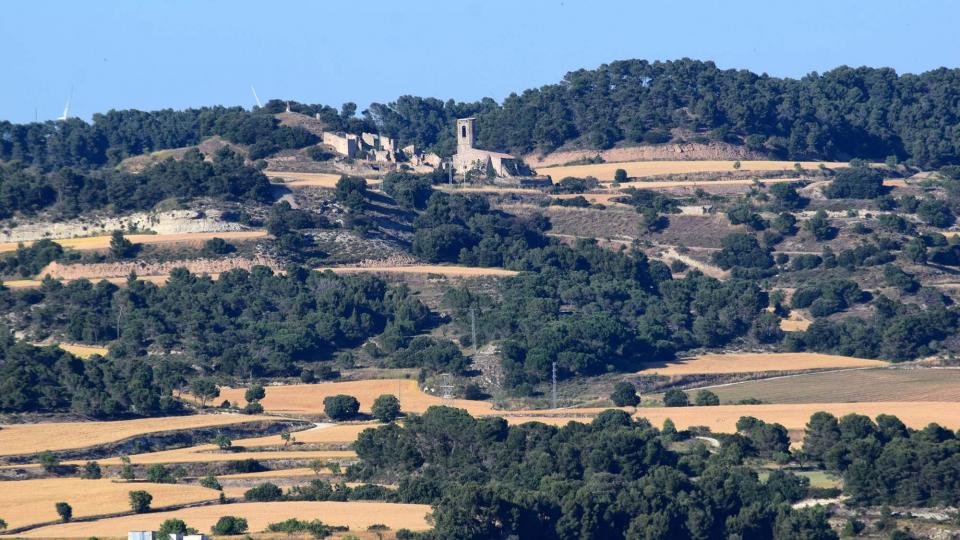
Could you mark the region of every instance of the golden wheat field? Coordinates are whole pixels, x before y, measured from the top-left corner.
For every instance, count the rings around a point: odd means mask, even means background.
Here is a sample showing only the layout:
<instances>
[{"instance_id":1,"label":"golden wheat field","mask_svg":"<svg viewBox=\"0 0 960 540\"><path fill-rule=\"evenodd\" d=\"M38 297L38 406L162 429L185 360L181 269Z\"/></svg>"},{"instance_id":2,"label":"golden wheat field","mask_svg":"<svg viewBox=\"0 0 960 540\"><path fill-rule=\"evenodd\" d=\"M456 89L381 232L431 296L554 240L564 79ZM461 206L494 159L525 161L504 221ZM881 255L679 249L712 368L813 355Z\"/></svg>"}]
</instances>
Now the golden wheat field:
<instances>
[{"instance_id":1,"label":"golden wheat field","mask_svg":"<svg viewBox=\"0 0 960 540\"><path fill-rule=\"evenodd\" d=\"M106 347L61 342L61 343L54 344L62 350L70 353L80 358L86 359L96 354L98 355L105 356L108 352ZM37 346L45 346L42 344L34 344Z\"/></svg>"},{"instance_id":2,"label":"golden wheat field","mask_svg":"<svg viewBox=\"0 0 960 540\"><path fill-rule=\"evenodd\" d=\"M640 373L646 375L670 375L718 374L735 373L806 370L815 369L831 369L881 367L889 365L883 361L814 353L747 353L736 354L705 355L687 359L681 359L652 365Z\"/></svg>"},{"instance_id":3,"label":"golden wheat field","mask_svg":"<svg viewBox=\"0 0 960 540\"><path fill-rule=\"evenodd\" d=\"M462 408L475 415L489 414L493 406L485 402L455 399L447 400L426 393L420 390L415 379L374 379L370 380L277 386L266 386L266 397L261 402L266 410L275 413L323 415L323 401L325 397L341 394L351 395L359 399L361 412L369 412L374 400L381 395L391 394L400 398L402 411L407 412L423 413L429 406L446 405ZM243 403L244 388L221 388L221 399L225 399L238 403Z\"/></svg>"},{"instance_id":4,"label":"golden wheat field","mask_svg":"<svg viewBox=\"0 0 960 540\"><path fill-rule=\"evenodd\" d=\"M172 518L183 519L189 526L208 533L213 524L222 516L231 515L245 518L248 522L250 532L261 532L269 524L293 518L304 520L318 519L330 525L348 526L351 530L362 531L374 524L384 524L393 529L428 530L430 526L425 518L431 507L427 505L352 501L348 502L290 502L242 503L227 505L214 505L181 509L176 511L160 512L46 526L23 533L17 536L40 538L85 538L93 536L126 537L127 532L133 530L156 530L164 520Z\"/></svg>"},{"instance_id":5,"label":"golden wheat field","mask_svg":"<svg viewBox=\"0 0 960 540\"><path fill-rule=\"evenodd\" d=\"M613 181L616 169L624 169L629 177L639 178L659 175L713 172L756 171L773 171L794 170L796 162L791 161L741 160L739 169L734 168L734 160L681 160L679 161L642 161L547 167L536 168L537 175L550 175L556 182L565 177L581 177L591 176L604 181ZM829 162L799 162L802 168L810 170L817 170L821 164L829 168L847 167L849 163Z\"/></svg>"},{"instance_id":6,"label":"golden wheat field","mask_svg":"<svg viewBox=\"0 0 960 540\"><path fill-rule=\"evenodd\" d=\"M290 172L272 171L268 170L263 172L270 178L276 180L280 180L284 186L296 188L309 186L314 187L335 188L338 181L341 178L342 174L322 173ZM378 179L366 178L367 186L375 186L382 182Z\"/></svg>"},{"instance_id":7,"label":"golden wheat field","mask_svg":"<svg viewBox=\"0 0 960 540\"><path fill-rule=\"evenodd\" d=\"M162 244L194 243L198 245L201 243L216 237L224 240L235 241L253 240L267 236L267 232L263 230L244 231L205 232L164 234L135 234L125 235L126 239L135 244L157 245ZM76 238L50 239L66 248L70 248L78 250L103 250L109 248L111 235ZM18 246L18 242L0 243L0 253L15 251ZM29 247L33 242L28 241L22 243Z\"/></svg>"},{"instance_id":8,"label":"golden wheat field","mask_svg":"<svg viewBox=\"0 0 960 540\"><path fill-rule=\"evenodd\" d=\"M341 274L370 273L401 273L434 274L452 277L506 276L514 276L520 272L500 268L486 267L472 267L441 265L410 265L408 266L353 266L325 267L315 268L320 272L328 270Z\"/></svg>"},{"instance_id":9,"label":"golden wheat field","mask_svg":"<svg viewBox=\"0 0 960 540\"><path fill-rule=\"evenodd\" d=\"M82 448L119 441L131 437L143 434L263 421L275 421L275 418L267 416L252 416L237 414L205 414L201 415L164 417L102 422L71 422L0 425L0 456L22 455L41 452L45 450L61 450Z\"/></svg>"},{"instance_id":10,"label":"golden wheat field","mask_svg":"<svg viewBox=\"0 0 960 540\"><path fill-rule=\"evenodd\" d=\"M77 478L52 478L1 482L0 487L0 517L6 520L10 529L23 526L59 520L54 506L56 502L66 502L72 506L75 518L118 512L129 511L130 507L128 493L133 490L146 490L154 497L152 506L156 508L215 500L220 496L218 491L193 485L114 482L108 479L84 480Z\"/></svg>"},{"instance_id":11,"label":"golden wheat field","mask_svg":"<svg viewBox=\"0 0 960 540\"><path fill-rule=\"evenodd\" d=\"M896 416L910 427L920 429L934 422L951 429L960 428L960 403L954 402L865 402L861 403L815 403L793 404L727 405L702 407L640 408L635 416L647 418L656 426L662 425L663 420L670 418L679 430L693 426L709 426L713 432L731 433L736 430L735 423L741 416L752 416L768 422L777 422L789 429L802 429L812 414L823 410L839 417L847 414L856 413L874 418L880 414L890 414Z\"/></svg>"}]
</instances>

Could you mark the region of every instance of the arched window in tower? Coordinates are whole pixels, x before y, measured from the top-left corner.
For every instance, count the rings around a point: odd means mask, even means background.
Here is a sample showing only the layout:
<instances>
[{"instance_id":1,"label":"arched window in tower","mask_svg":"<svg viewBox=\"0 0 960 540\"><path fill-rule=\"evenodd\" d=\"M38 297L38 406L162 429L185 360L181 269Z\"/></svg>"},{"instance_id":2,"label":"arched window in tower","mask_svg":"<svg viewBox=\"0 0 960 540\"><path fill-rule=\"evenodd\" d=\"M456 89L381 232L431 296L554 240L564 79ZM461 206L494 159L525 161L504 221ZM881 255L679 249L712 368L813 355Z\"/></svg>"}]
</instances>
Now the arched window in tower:
<instances>
[{"instance_id":1,"label":"arched window in tower","mask_svg":"<svg viewBox=\"0 0 960 540\"><path fill-rule=\"evenodd\" d=\"M467 136L467 129L466 125L462 125L461 128L461 138L466 138Z\"/></svg>"}]
</instances>

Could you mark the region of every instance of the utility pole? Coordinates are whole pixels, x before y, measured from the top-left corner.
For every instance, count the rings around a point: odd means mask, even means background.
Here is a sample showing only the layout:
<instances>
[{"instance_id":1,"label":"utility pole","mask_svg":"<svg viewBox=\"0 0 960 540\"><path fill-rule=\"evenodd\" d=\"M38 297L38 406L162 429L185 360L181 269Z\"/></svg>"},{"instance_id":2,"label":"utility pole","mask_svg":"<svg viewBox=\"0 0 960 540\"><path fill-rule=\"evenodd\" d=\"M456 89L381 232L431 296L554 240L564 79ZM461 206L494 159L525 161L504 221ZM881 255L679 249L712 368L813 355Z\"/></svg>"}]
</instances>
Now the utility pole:
<instances>
[{"instance_id":1,"label":"utility pole","mask_svg":"<svg viewBox=\"0 0 960 540\"><path fill-rule=\"evenodd\" d=\"M555 409L557 408L557 366L556 362L552 362L552 408Z\"/></svg>"},{"instance_id":2,"label":"utility pole","mask_svg":"<svg viewBox=\"0 0 960 540\"><path fill-rule=\"evenodd\" d=\"M470 312L471 324L472 337L473 353L475 357L478 353L477 340L476 326L475 315L475 309L471 308Z\"/></svg>"}]
</instances>

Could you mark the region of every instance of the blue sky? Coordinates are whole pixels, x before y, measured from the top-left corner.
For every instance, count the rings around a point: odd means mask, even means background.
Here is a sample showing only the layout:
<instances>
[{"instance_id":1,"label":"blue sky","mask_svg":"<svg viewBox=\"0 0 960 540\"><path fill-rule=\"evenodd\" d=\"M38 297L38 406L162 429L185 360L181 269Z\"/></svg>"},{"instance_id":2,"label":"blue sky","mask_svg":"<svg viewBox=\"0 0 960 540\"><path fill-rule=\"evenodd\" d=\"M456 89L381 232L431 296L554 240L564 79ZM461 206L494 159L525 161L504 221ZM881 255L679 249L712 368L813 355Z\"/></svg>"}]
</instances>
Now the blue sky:
<instances>
[{"instance_id":1,"label":"blue sky","mask_svg":"<svg viewBox=\"0 0 960 540\"><path fill-rule=\"evenodd\" d=\"M263 99L278 98L335 105L354 100L360 107L408 94L473 101L487 95L499 100L511 92L558 81L567 71L620 59L712 59L725 68L744 68L773 75L796 77L842 65L890 66L901 73L960 66L960 44L955 26L960 17L960 2L944 1L694 1L677 2L557 0L486 0L329 2L241 1L64 1L22 0L0 4L1 44L0 119L21 122L58 117L73 87L71 115L88 118L95 112L127 108L147 110L218 104L252 106L251 83Z\"/></svg>"}]
</instances>

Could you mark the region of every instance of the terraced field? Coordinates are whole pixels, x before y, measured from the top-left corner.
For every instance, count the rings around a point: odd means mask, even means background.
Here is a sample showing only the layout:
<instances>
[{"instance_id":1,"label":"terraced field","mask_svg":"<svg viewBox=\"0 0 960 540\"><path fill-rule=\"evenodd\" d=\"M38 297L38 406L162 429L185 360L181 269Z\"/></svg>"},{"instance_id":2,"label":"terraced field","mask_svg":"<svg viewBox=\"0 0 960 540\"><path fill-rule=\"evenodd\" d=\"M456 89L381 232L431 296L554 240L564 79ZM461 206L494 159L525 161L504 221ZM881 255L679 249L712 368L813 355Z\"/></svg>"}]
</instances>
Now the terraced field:
<instances>
[{"instance_id":1,"label":"terraced field","mask_svg":"<svg viewBox=\"0 0 960 540\"><path fill-rule=\"evenodd\" d=\"M312 187L335 188L337 181L341 178L342 174L322 173L290 172L272 171L268 170L263 172L270 178L281 182L284 186L292 188L303 187ZM382 181L378 179L366 178L367 185L372 186L379 185Z\"/></svg>"},{"instance_id":2,"label":"terraced field","mask_svg":"<svg viewBox=\"0 0 960 540\"><path fill-rule=\"evenodd\" d=\"M472 267L445 265L409 265L407 266L354 266L320 267L315 270L322 271L329 270L339 274L374 273L387 273L394 274L398 273L433 274L454 277L505 276L504 277L516 275L520 272L500 268L484 267Z\"/></svg>"},{"instance_id":3,"label":"terraced field","mask_svg":"<svg viewBox=\"0 0 960 540\"><path fill-rule=\"evenodd\" d=\"M72 506L75 518L87 517L130 510L128 493L133 490L146 490L153 496L153 507L158 508L207 501L218 500L219 491L192 485L185 485L117 482L108 479L84 480L77 478L52 478L4 482L0 486L0 510L10 529L52 521L59 519L54 506L55 502L66 502Z\"/></svg>"},{"instance_id":4,"label":"terraced field","mask_svg":"<svg viewBox=\"0 0 960 540\"><path fill-rule=\"evenodd\" d=\"M252 230L250 231L235 231L167 234L135 234L125 235L126 239L135 244L161 245L166 244L190 244L201 248L202 243L215 237L234 242L249 240L253 240L267 236L267 232L263 230ZM64 247L82 251L101 250L109 249L111 235L76 238L50 239ZM0 253L16 251L19 243L13 242L0 243ZM29 246L33 242L23 242L24 246Z\"/></svg>"},{"instance_id":5,"label":"terraced field","mask_svg":"<svg viewBox=\"0 0 960 540\"><path fill-rule=\"evenodd\" d=\"M732 402L748 398L755 398L772 403L862 402L904 401L927 402L960 402L960 369L869 369L828 373L815 373L746 382L711 388L720 398L722 402Z\"/></svg>"},{"instance_id":6,"label":"terraced field","mask_svg":"<svg viewBox=\"0 0 960 540\"><path fill-rule=\"evenodd\" d=\"M374 400L382 394L391 394L397 396L401 402L401 407L404 412L423 413L429 406L446 405L462 408L475 415L489 414L493 406L486 402L454 399L446 400L428 394L419 389L416 379L377 379L371 380L278 386L266 386L266 396L261 402L266 410L273 413L319 415L323 413L323 401L325 397L341 394L351 395L359 399L361 412L369 412ZM244 388L222 388L220 399L226 399L232 402L243 402Z\"/></svg>"},{"instance_id":7,"label":"terraced field","mask_svg":"<svg viewBox=\"0 0 960 540\"><path fill-rule=\"evenodd\" d=\"M276 418L265 416L252 416L236 414L205 414L201 415L164 417L103 422L71 422L0 425L0 456L9 456L36 453L48 450L52 451L83 448L115 442L139 435L169 431L184 430L271 420Z\"/></svg>"},{"instance_id":8,"label":"terraced field","mask_svg":"<svg viewBox=\"0 0 960 540\"><path fill-rule=\"evenodd\" d=\"M536 168L537 175L549 175L556 181L568 176L581 177L592 176L600 180L613 181L616 169L624 169L629 177L637 178L670 174L746 171L780 171L793 170L797 162L783 161L741 160L739 169L734 169L734 161L705 160L679 161L642 161ZM829 168L847 167L849 163L829 162L799 162L804 169L815 170L822 164Z\"/></svg>"},{"instance_id":9,"label":"terraced field","mask_svg":"<svg viewBox=\"0 0 960 540\"><path fill-rule=\"evenodd\" d=\"M230 515L246 518L251 532L262 532L268 524L292 518L307 520L319 519L327 524L346 526L355 531L363 531L372 524L382 523L393 529L427 530L430 526L425 518L431 507L425 505L353 501L349 502L289 502L245 503L196 507L167 512L158 512L82 522L67 523L38 528L18 535L25 538L102 537L125 537L129 530L156 530L164 520L172 518L182 519L190 526L206 533L221 516Z\"/></svg>"},{"instance_id":10,"label":"terraced field","mask_svg":"<svg viewBox=\"0 0 960 540\"><path fill-rule=\"evenodd\" d=\"M814 353L750 353L740 354L705 355L687 359L681 359L658 364L652 364L640 373L644 375L669 375L721 374L759 372L812 370L817 369L835 369L881 367L889 365L883 361Z\"/></svg>"}]
</instances>

